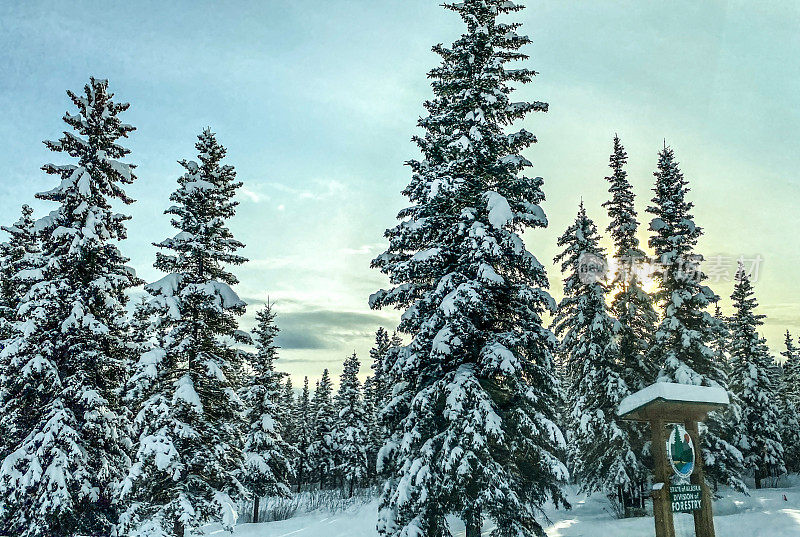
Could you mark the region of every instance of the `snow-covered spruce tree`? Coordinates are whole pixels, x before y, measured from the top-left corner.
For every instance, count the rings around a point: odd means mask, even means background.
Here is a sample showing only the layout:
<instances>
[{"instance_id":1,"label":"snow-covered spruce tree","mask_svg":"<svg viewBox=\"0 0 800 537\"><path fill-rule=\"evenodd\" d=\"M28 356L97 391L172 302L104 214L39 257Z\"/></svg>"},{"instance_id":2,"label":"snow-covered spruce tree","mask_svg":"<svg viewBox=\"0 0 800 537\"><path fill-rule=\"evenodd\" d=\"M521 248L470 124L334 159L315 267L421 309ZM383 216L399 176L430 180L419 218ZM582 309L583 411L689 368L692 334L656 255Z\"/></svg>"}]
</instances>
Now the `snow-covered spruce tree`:
<instances>
[{"instance_id":1,"label":"snow-covered spruce tree","mask_svg":"<svg viewBox=\"0 0 800 537\"><path fill-rule=\"evenodd\" d=\"M386 232L390 247L372 263L390 278L393 288L375 293L369 301L373 308L392 306L404 310L399 329L413 338L409 344L389 353L387 360L396 384L386 414L401 416L381 454L395 478L387 480L379 510L378 532L382 535L422 535L437 537L447 534L445 515L454 514L465 520L469 537L478 534L484 518L496 521L495 535L545 535L536 516L542 503L552 498L557 505L565 503L559 486L568 473L555 454L564 441L554 419L557 391L552 358L556 338L542 324L541 314L554 308L543 266L526 249L518 233L530 227L546 227L547 219L538 204L543 200L542 179L527 177L521 172L532 164L519 153L535 141L534 135L524 130L505 133L506 127L533 111L546 111L547 104L511 101L512 85L529 83L536 73L526 68L508 69L507 63L527 58L518 50L531 40L517 33L520 23L504 23L497 18L523 9L506 0L468 0L444 5L462 18L467 30L450 48L439 44L433 48L443 62L429 73L435 97L424 104L429 114L418 121L425 133L414 138L422 153L422 160L411 160L412 180L404 192L412 204L398 214L399 224Z\"/></svg>"},{"instance_id":2,"label":"snow-covered spruce tree","mask_svg":"<svg viewBox=\"0 0 800 537\"><path fill-rule=\"evenodd\" d=\"M731 341L731 389L737 396L741 404L741 418L736 427L735 444L743 454L745 469L754 475L756 488L761 488L763 479L779 476L786 473L783 448L780 433L780 419L776 403L778 399L778 387L773 384L772 369L774 362L765 341L757 332L757 327L763 324L764 315L754 313L758 304L748 275L740 263L732 297L735 312L730 319Z\"/></svg>"},{"instance_id":3,"label":"snow-covered spruce tree","mask_svg":"<svg viewBox=\"0 0 800 537\"><path fill-rule=\"evenodd\" d=\"M781 354L784 358L783 367L785 383L786 387L785 392L787 399L790 403L800 408L800 350L795 344L788 330L785 335L785 349Z\"/></svg>"},{"instance_id":4,"label":"snow-covered spruce tree","mask_svg":"<svg viewBox=\"0 0 800 537\"><path fill-rule=\"evenodd\" d=\"M356 487L365 481L368 471L367 449L368 445L367 418L365 414L358 374L360 367L360 363L355 352L344 361L338 392L335 398L335 404L338 414L333 430L334 444L336 448L338 468L337 473L347 491L350 498L353 494Z\"/></svg>"},{"instance_id":5,"label":"snow-covered spruce tree","mask_svg":"<svg viewBox=\"0 0 800 537\"><path fill-rule=\"evenodd\" d=\"M800 472L800 350L796 347L788 329L785 335L785 350L780 353L784 358L782 369L783 373L780 380L779 409L781 423L781 436L784 448L784 455L787 471L795 473Z\"/></svg>"},{"instance_id":6,"label":"snow-covered spruce tree","mask_svg":"<svg viewBox=\"0 0 800 537\"><path fill-rule=\"evenodd\" d=\"M0 244L0 341L4 341L15 335L14 325L17 319L17 310L20 302L30 286L26 274L21 272L31 268L32 259L39 252L38 243L34 230L33 210L27 205L23 205L20 218L14 225L1 227L10 235L9 241Z\"/></svg>"},{"instance_id":7,"label":"snow-covered spruce tree","mask_svg":"<svg viewBox=\"0 0 800 537\"><path fill-rule=\"evenodd\" d=\"M58 206L34 225L41 244L41 265L32 271L33 281L30 289L21 299L17 312L19 334L7 342L2 359L8 365L4 417L12 421L12 445L2 464L0 490L5 503L0 526L0 533L22 537L92 535L110 535L118 519L116 487L128 466L126 428L120 416L117 391L123 380L126 351L126 290L140 283L115 243L126 237L125 221L130 217L111 210L111 202L132 203L123 188L134 181L133 165L120 162L130 151L116 142L135 129L118 118L130 105L115 102L105 80L91 78L81 94L67 92L78 112L62 117L70 128L59 140L44 142L51 151L69 154L74 164L45 164L42 170L58 177L60 185L36 196Z\"/></svg>"},{"instance_id":8,"label":"snow-covered spruce tree","mask_svg":"<svg viewBox=\"0 0 800 537\"><path fill-rule=\"evenodd\" d=\"M364 382L362 391L363 409L365 418L366 432L366 439L367 443L366 448L368 466L367 467L367 476L369 480L377 476L376 467L377 455L382 445L382 441L378 425L378 412L376 402L376 396L374 386L374 376L368 376Z\"/></svg>"},{"instance_id":9,"label":"snow-covered spruce tree","mask_svg":"<svg viewBox=\"0 0 800 537\"><path fill-rule=\"evenodd\" d=\"M253 499L253 522L257 523L261 497L267 496L286 497L290 495L289 483L294 474L290 461L296 457L296 452L282 437L284 419L280 406L283 395L282 381L285 374L275 370L278 346L274 343L279 330L275 323L276 315L269 302L256 313L256 325L253 331L257 353L250 355L248 375L241 392L246 408L245 413L244 464L242 481Z\"/></svg>"},{"instance_id":10,"label":"snow-covered spruce tree","mask_svg":"<svg viewBox=\"0 0 800 537\"><path fill-rule=\"evenodd\" d=\"M595 224L587 215L582 202L577 217L558 240L558 246L564 249L554 260L566 276L564 280L564 296L554 317L554 332L562 338L559 350L566 364L568 415L568 457L573 477L585 492L601 491L625 505L625 501L646 477L648 471L641 459L638 433L631 423L620 419L616 411L621 400L631 393L624 379L624 362L620 359L617 338L620 328L619 323L609 314L606 297L608 291L605 256Z\"/></svg>"},{"instance_id":11,"label":"snow-covered spruce tree","mask_svg":"<svg viewBox=\"0 0 800 537\"><path fill-rule=\"evenodd\" d=\"M230 343L237 338L238 316L244 312L245 305L230 287L238 281L226 266L241 264L246 260L235 252L244 245L234 238L225 222L236 214L234 196L239 185L232 166L221 164L226 152L208 128L197 137L198 161L180 161L187 172L178 179L179 187L169 198L175 203L167 211L178 234L155 245L167 251L157 253L155 267L168 275L147 287L159 323L155 330L157 345L140 357L132 383L141 400L136 420L138 435L135 459L123 488L123 495L129 503L123 526L127 536L165 536L182 537L210 521L219 520L229 529L236 520L236 507L230 496L238 497L244 492L238 477L242 466L241 437L241 401L237 395L241 355Z\"/></svg>"},{"instance_id":12,"label":"snow-covered spruce tree","mask_svg":"<svg viewBox=\"0 0 800 537\"><path fill-rule=\"evenodd\" d=\"M9 241L0 244L0 349L2 349L12 337L19 334L17 330L18 311L20 303L27 293L32 283L38 276L37 267L41 265L37 238L34 233L34 220L32 216L33 210L27 205L23 205L21 217L14 225L1 227L10 235ZM4 353L0 353L0 461L6 456L10 447L16 444L13 435L18 428L13 417L2 412L5 401L5 384L8 380L6 375L12 372L7 361L8 356Z\"/></svg>"},{"instance_id":13,"label":"snow-covered spruce tree","mask_svg":"<svg viewBox=\"0 0 800 537\"><path fill-rule=\"evenodd\" d=\"M280 398L279 409L280 410L278 415L282 430L282 438L291 445L295 445L296 441L296 417L297 407L293 385L292 381L290 376L286 375L286 378Z\"/></svg>"},{"instance_id":14,"label":"snow-covered spruce tree","mask_svg":"<svg viewBox=\"0 0 800 537\"><path fill-rule=\"evenodd\" d=\"M652 204L646 211L654 216L650 223L651 235L649 244L656 254L656 261L661 265L658 274L660 288L655 295L656 300L663 305L663 317L656 331L650 353L649 361L660 365L659 381L728 388L727 376L715 359L714 352L709 345L719 327L719 322L705 310L720 299L710 288L701 283L707 278L698 267L703 257L693 251L702 232L701 228L695 225L691 211L695 205L686 199L688 184L678 166L671 148L665 147L659 154ZM739 490L746 490L741 478L743 469L741 453L721 436L729 426L719 415L713 412L701 430L703 439L702 454L709 478L713 481L727 484Z\"/></svg>"},{"instance_id":15,"label":"snow-covered spruce tree","mask_svg":"<svg viewBox=\"0 0 800 537\"><path fill-rule=\"evenodd\" d=\"M612 293L611 312L621 324L618 338L619 354L625 366L623 378L633 392L654 382L660 366L651 362L647 353L650 347L658 317L653 307L653 299L642 288L640 278L636 270L645 260L646 256L639 246L639 241L636 235L639 223L634 205L634 193L624 168L627 161L627 154L619 138L615 135L609 164L613 174L605 178L610 184L611 199L603 204L611 221L607 229L614 241L617 272L612 283Z\"/></svg>"},{"instance_id":16,"label":"snow-covered spruce tree","mask_svg":"<svg viewBox=\"0 0 800 537\"><path fill-rule=\"evenodd\" d=\"M715 303L715 308L714 317L717 322L713 336L710 342L710 346L714 353L716 365L725 372L726 375L730 375L729 345L730 343L730 333L728 329L728 320L722 313L719 303Z\"/></svg>"},{"instance_id":17,"label":"snow-covered spruce tree","mask_svg":"<svg viewBox=\"0 0 800 537\"><path fill-rule=\"evenodd\" d=\"M148 351L152 347L153 329L153 309L147 297L143 296L135 305L130 317L130 342L135 350L133 350L138 362L138 357L143 353Z\"/></svg>"},{"instance_id":18,"label":"snow-covered spruce tree","mask_svg":"<svg viewBox=\"0 0 800 537\"><path fill-rule=\"evenodd\" d=\"M386 398L387 387L384 378L384 359L386 354L392 345L388 332L383 327L379 327L375 335L375 343L369 352L372 362L371 366L373 382L375 392L376 406L380 407L382 403Z\"/></svg>"},{"instance_id":19,"label":"snow-covered spruce tree","mask_svg":"<svg viewBox=\"0 0 800 537\"><path fill-rule=\"evenodd\" d=\"M337 468L336 455L333 433L333 428L337 418L333 402L333 387L327 367L323 372L322 376L316 387L313 398L311 443L308 451L312 472L310 476L315 476L319 483L320 488L333 487L336 483L336 472Z\"/></svg>"},{"instance_id":20,"label":"snow-covered spruce tree","mask_svg":"<svg viewBox=\"0 0 800 537\"><path fill-rule=\"evenodd\" d=\"M784 358L780 383L779 409L781 417L781 433L784 449L784 458L788 472L800 473L800 350L796 347L788 329L785 335L785 349L781 354Z\"/></svg>"},{"instance_id":21,"label":"snow-covered spruce tree","mask_svg":"<svg viewBox=\"0 0 800 537\"><path fill-rule=\"evenodd\" d=\"M149 295L140 297L139 301L134 305L129 317L129 330L127 340L127 350L125 360L125 374L123 383L117 388L122 404L121 413L127 425L127 433L133 444L137 435L136 416L141 399L141 386L137 387L133 377L140 357L151 349L155 343L156 337L155 328L159 321L153 316L157 313L148 299Z\"/></svg>"},{"instance_id":22,"label":"snow-covered spruce tree","mask_svg":"<svg viewBox=\"0 0 800 537\"><path fill-rule=\"evenodd\" d=\"M384 437L383 428L380 421L380 413L382 409L388 402L389 391L391 387L387 381L388 377L384 370L386 354L392 346L389 334L382 326L375 333L375 344L369 351L372 362L371 367L373 374L367 378L364 384L364 403L368 434L367 451L369 474L372 478L377 474L376 469L377 455L383 445Z\"/></svg>"},{"instance_id":23,"label":"snow-covered spruce tree","mask_svg":"<svg viewBox=\"0 0 800 537\"><path fill-rule=\"evenodd\" d=\"M726 445L735 445L735 428L741 417L741 404L736 395L733 391L729 391L730 404L725 408L712 413L706 421L706 426L711 428L715 435L726 444L721 444L726 450ZM713 351L715 367L724 373L724 378L729 379L731 374L729 348L730 340L730 332L728 328L728 319L722 313L719 302L716 302L714 312L714 317L718 324L713 329L709 347ZM725 476L713 471L706 473L716 492L721 479L725 482Z\"/></svg>"},{"instance_id":24,"label":"snow-covered spruce tree","mask_svg":"<svg viewBox=\"0 0 800 537\"><path fill-rule=\"evenodd\" d=\"M294 465L295 469L297 488L298 493L302 491L302 486L310 481L314 469L312 464L313 460L310 455L310 450L313 439L313 421L308 376L304 377L303 388L297 403L297 417L295 421L296 430L294 446L299 453Z\"/></svg>"}]
</instances>

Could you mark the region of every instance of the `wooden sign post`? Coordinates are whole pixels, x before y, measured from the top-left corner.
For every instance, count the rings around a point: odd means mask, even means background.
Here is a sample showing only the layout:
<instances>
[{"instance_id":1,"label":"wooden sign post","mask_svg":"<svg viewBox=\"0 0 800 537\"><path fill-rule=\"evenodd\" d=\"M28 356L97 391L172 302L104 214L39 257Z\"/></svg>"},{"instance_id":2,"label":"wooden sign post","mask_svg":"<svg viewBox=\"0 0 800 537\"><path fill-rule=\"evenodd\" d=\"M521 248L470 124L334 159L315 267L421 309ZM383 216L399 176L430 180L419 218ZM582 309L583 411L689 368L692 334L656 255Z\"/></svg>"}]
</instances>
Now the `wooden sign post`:
<instances>
[{"instance_id":1,"label":"wooden sign post","mask_svg":"<svg viewBox=\"0 0 800 537\"><path fill-rule=\"evenodd\" d=\"M712 498L704 477L698 423L705 420L709 412L726 406L729 402L727 394L722 388L665 383L657 383L627 397L621 402L618 413L623 419L650 423L652 438L652 453L654 461L654 481L652 495L656 537L675 537L673 512L693 512L696 537L715 537L712 508ZM667 434L667 424L673 424L672 430Z\"/></svg>"}]
</instances>

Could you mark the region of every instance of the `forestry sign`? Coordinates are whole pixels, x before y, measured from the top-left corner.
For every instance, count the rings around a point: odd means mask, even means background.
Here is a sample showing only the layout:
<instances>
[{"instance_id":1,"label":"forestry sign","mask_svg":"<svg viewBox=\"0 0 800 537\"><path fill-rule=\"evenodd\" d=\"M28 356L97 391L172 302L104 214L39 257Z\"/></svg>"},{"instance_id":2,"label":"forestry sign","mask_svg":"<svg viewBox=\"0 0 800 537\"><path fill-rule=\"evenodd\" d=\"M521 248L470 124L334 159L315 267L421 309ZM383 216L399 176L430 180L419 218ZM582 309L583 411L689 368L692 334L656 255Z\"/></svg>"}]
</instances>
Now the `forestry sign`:
<instances>
[{"instance_id":1,"label":"forestry sign","mask_svg":"<svg viewBox=\"0 0 800 537\"><path fill-rule=\"evenodd\" d=\"M695 452L691 437L682 424L675 424L667 442L667 451L670 463L678 478L686 480L693 472L695 464Z\"/></svg>"},{"instance_id":2,"label":"forestry sign","mask_svg":"<svg viewBox=\"0 0 800 537\"><path fill-rule=\"evenodd\" d=\"M686 484L695 467L695 451L691 437L682 424L675 424L669 436L666 447L670 464L676 475L679 484L670 487L671 512L690 512L701 509L701 487L697 485Z\"/></svg>"},{"instance_id":3,"label":"forestry sign","mask_svg":"<svg viewBox=\"0 0 800 537\"><path fill-rule=\"evenodd\" d=\"M656 537L676 537L673 512L692 513L695 537L715 537L711 492L705 482L702 457L700 453L700 436L698 424L706 419L709 413L729 405L729 399L726 390L716 386L711 387L662 382L658 382L628 396L619 403L618 414L625 420L650 422L652 436L651 447L654 466L654 474L651 494Z\"/></svg>"},{"instance_id":4,"label":"forestry sign","mask_svg":"<svg viewBox=\"0 0 800 537\"><path fill-rule=\"evenodd\" d=\"M675 485L670 487L670 492L671 508L672 512L692 512L701 508L701 489L700 485Z\"/></svg>"}]
</instances>

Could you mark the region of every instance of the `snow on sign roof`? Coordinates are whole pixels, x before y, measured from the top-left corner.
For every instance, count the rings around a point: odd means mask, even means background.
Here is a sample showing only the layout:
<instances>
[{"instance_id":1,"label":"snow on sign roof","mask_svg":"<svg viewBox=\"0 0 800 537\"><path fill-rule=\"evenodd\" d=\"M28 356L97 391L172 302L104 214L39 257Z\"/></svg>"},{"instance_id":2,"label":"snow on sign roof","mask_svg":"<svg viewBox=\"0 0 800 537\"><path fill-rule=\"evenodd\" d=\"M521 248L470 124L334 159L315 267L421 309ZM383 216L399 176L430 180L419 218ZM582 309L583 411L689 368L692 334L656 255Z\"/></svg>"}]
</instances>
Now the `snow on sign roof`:
<instances>
[{"instance_id":1,"label":"snow on sign roof","mask_svg":"<svg viewBox=\"0 0 800 537\"><path fill-rule=\"evenodd\" d=\"M658 403L667 408L687 407L694 407L703 413L730 404L727 392L722 388L662 382L658 382L628 396L621 401L617 412L621 417L640 418L639 412Z\"/></svg>"}]
</instances>

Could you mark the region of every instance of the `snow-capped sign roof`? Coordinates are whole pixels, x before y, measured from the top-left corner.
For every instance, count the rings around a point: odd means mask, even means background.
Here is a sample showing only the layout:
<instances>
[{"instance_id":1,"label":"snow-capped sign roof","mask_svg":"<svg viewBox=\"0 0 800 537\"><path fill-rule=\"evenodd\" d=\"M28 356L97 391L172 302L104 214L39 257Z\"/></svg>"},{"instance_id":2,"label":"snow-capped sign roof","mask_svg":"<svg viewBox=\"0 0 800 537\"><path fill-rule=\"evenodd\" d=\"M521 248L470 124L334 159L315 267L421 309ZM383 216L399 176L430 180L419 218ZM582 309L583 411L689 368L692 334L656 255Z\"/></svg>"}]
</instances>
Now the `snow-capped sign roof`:
<instances>
[{"instance_id":1,"label":"snow-capped sign roof","mask_svg":"<svg viewBox=\"0 0 800 537\"><path fill-rule=\"evenodd\" d=\"M618 415L630 420L648 420L655 412L667 421L680 422L691 416L697 417L715 409L729 405L728 393L723 388L662 382L658 382L624 398L621 402L618 409Z\"/></svg>"}]
</instances>

